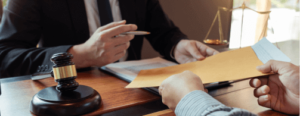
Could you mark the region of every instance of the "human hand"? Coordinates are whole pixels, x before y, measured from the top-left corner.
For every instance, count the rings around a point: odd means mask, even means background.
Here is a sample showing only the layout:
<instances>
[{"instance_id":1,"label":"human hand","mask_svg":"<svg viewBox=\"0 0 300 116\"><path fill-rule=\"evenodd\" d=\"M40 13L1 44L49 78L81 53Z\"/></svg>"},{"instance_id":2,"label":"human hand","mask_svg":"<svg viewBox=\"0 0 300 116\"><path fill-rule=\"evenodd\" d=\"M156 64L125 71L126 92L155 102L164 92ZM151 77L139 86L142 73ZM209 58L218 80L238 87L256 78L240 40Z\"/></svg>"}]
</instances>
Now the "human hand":
<instances>
[{"instance_id":1,"label":"human hand","mask_svg":"<svg viewBox=\"0 0 300 116\"><path fill-rule=\"evenodd\" d=\"M118 35L124 32L133 31L137 29L137 26L133 24L126 24L125 25L126 21L121 21L119 22L114 22L101 27L97 29L94 33L85 43L73 46L69 51L70 53L74 55L74 57L72 60L76 65L77 68L82 68L92 66L103 66L107 64L112 63L116 61L125 55L126 51L130 45L130 40L134 39L134 35Z\"/></svg>"},{"instance_id":2,"label":"human hand","mask_svg":"<svg viewBox=\"0 0 300 116\"><path fill-rule=\"evenodd\" d=\"M198 41L192 40L181 40L177 45L175 49L174 50L174 56L176 61L180 63L184 63L193 62L198 60L202 60L206 58L207 56L211 56L216 54L219 53L219 52L214 49L209 47L202 43Z\"/></svg>"},{"instance_id":3,"label":"human hand","mask_svg":"<svg viewBox=\"0 0 300 116\"><path fill-rule=\"evenodd\" d=\"M259 78L251 79L250 81L250 85L255 88L254 92L254 96L258 98L258 104L265 107L271 108L278 111L289 114L299 114L299 66L296 66L291 63L271 60L265 64L257 67L258 70L264 73L268 73L272 72L276 74L272 75L271 75L267 78Z\"/></svg>"},{"instance_id":4,"label":"human hand","mask_svg":"<svg viewBox=\"0 0 300 116\"><path fill-rule=\"evenodd\" d=\"M177 105L182 98L189 93L195 90L199 90L206 91L208 90L205 90L201 80L199 77L190 71L185 71L179 74L172 75L162 82L159 88L159 93L162 97L162 102L166 105L172 110L174 111Z\"/></svg>"}]
</instances>

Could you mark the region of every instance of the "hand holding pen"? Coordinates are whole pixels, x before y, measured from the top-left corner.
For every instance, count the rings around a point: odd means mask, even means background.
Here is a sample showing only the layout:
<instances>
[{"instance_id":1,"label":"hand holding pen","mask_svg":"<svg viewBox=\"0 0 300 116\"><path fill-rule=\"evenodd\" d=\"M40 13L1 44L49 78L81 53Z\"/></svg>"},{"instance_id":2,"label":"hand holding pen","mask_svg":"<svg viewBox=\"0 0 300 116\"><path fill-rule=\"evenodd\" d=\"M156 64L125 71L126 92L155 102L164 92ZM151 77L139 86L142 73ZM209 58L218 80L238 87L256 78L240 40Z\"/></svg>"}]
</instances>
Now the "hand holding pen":
<instances>
[{"instance_id":1,"label":"hand holding pen","mask_svg":"<svg viewBox=\"0 0 300 116\"><path fill-rule=\"evenodd\" d=\"M96 30L90 38L85 42L81 44L75 45L68 50L74 57L72 60L76 65L77 68L84 68L93 66L97 66L100 67L114 62L118 60L123 57L126 53L130 45L130 41L134 38L134 35L130 34L128 34L120 36L115 36L124 33L128 33L132 31L136 31L138 27L134 24L126 24L126 21L121 21L119 22L115 22L102 26Z\"/></svg>"}]
</instances>

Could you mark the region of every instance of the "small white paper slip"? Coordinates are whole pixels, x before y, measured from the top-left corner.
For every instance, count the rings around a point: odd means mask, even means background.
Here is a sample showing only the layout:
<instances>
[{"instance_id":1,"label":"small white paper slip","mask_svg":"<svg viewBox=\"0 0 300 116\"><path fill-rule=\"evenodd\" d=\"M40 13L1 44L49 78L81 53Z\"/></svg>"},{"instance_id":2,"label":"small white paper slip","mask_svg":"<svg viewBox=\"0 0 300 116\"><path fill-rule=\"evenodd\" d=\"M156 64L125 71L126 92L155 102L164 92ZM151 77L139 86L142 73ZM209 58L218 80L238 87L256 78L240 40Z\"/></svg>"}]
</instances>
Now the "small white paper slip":
<instances>
[{"instance_id":1,"label":"small white paper slip","mask_svg":"<svg viewBox=\"0 0 300 116\"><path fill-rule=\"evenodd\" d=\"M259 42L252 46L251 46L254 51L259 59L261 61L265 64L266 63L270 60L276 60L280 61L291 62L291 59L288 57L281 51L275 46L271 43L264 37L264 38L259 41Z\"/></svg>"}]
</instances>

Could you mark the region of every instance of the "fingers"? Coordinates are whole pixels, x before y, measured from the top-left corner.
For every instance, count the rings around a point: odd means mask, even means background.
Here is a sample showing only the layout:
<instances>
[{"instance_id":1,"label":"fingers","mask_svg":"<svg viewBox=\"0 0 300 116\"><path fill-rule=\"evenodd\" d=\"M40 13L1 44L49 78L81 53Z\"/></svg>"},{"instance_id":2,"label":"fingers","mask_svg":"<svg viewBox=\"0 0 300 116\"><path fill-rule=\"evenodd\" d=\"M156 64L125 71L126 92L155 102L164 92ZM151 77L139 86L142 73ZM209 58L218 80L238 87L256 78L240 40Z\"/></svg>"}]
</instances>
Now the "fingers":
<instances>
[{"instance_id":1,"label":"fingers","mask_svg":"<svg viewBox=\"0 0 300 116\"><path fill-rule=\"evenodd\" d=\"M192 40L181 40L178 44L175 49L175 59L180 63L185 63L200 60L202 60L206 58L206 56L210 56L219 53L219 52L209 47L198 41Z\"/></svg>"},{"instance_id":2,"label":"fingers","mask_svg":"<svg viewBox=\"0 0 300 116\"><path fill-rule=\"evenodd\" d=\"M159 94L162 95L162 93L163 87L161 86L159 86Z\"/></svg>"},{"instance_id":3,"label":"fingers","mask_svg":"<svg viewBox=\"0 0 300 116\"><path fill-rule=\"evenodd\" d=\"M199 78L201 82L201 79L195 74L191 71L187 70L186 70L181 73L178 74L183 76L180 77L182 78L191 77L197 77L198 80ZM185 76L186 76L187 77L185 77Z\"/></svg>"},{"instance_id":4,"label":"fingers","mask_svg":"<svg viewBox=\"0 0 300 116\"><path fill-rule=\"evenodd\" d=\"M267 85L268 83L268 78L270 78L266 76L264 77L254 78L249 81L250 86L254 88L257 88L263 85Z\"/></svg>"},{"instance_id":5,"label":"fingers","mask_svg":"<svg viewBox=\"0 0 300 116\"><path fill-rule=\"evenodd\" d=\"M279 69L283 69L285 67L293 67L290 65L294 65L292 63L279 61L271 60L269 61L265 64L260 66L257 66L257 70L262 71L260 72L267 73L272 72L277 73L281 70Z\"/></svg>"},{"instance_id":6,"label":"fingers","mask_svg":"<svg viewBox=\"0 0 300 116\"><path fill-rule=\"evenodd\" d=\"M251 87L255 88L257 89L254 89L253 93L256 98L258 98L258 104L262 106L265 106L266 108L266 105L271 98L270 94L269 96L270 90L271 90L269 86L267 86L268 82L268 77L262 77L258 78L255 78L251 79L249 83L250 83Z\"/></svg>"},{"instance_id":7,"label":"fingers","mask_svg":"<svg viewBox=\"0 0 300 116\"><path fill-rule=\"evenodd\" d=\"M198 60L201 60L205 59L205 54L201 54L199 50L198 49L197 45L196 44L197 42L196 41L192 41L190 45L191 46L187 46L187 49L192 56L194 58Z\"/></svg>"},{"instance_id":8,"label":"fingers","mask_svg":"<svg viewBox=\"0 0 300 116\"><path fill-rule=\"evenodd\" d=\"M163 96L163 92L166 85L167 84L168 84L167 80L168 81L167 79L165 80L160 84L159 89L159 93L162 97Z\"/></svg>"},{"instance_id":9,"label":"fingers","mask_svg":"<svg viewBox=\"0 0 300 116\"><path fill-rule=\"evenodd\" d=\"M250 80L249 83L251 87L255 88L261 86L261 81L259 79L255 78L254 78Z\"/></svg>"},{"instance_id":10,"label":"fingers","mask_svg":"<svg viewBox=\"0 0 300 116\"><path fill-rule=\"evenodd\" d=\"M130 31L135 31L137 28L138 27L134 24L129 24L127 25L120 25L107 29L103 31L102 31L105 36L108 37L112 38L113 37L122 33Z\"/></svg>"},{"instance_id":11,"label":"fingers","mask_svg":"<svg viewBox=\"0 0 300 116\"><path fill-rule=\"evenodd\" d=\"M114 61L116 61L123 57L126 53L126 50L123 51L118 53L117 53L114 58Z\"/></svg>"},{"instance_id":12,"label":"fingers","mask_svg":"<svg viewBox=\"0 0 300 116\"><path fill-rule=\"evenodd\" d=\"M272 71L273 69L272 70L271 65L275 62L272 60L268 61L266 64L259 66L255 67L258 68L256 69L264 73L267 73Z\"/></svg>"},{"instance_id":13,"label":"fingers","mask_svg":"<svg viewBox=\"0 0 300 116\"><path fill-rule=\"evenodd\" d=\"M134 37L134 35L123 35L121 36L117 36L119 37L109 39L106 43L107 44L103 44L105 45L105 49L109 52L111 52L116 55L117 54L121 53L125 50L126 51L130 45L130 39L131 41Z\"/></svg>"},{"instance_id":14,"label":"fingers","mask_svg":"<svg viewBox=\"0 0 300 116\"><path fill-rule=\"evenodd\" d=\"M106 54L106 62L107 60L106 64L112 63L118 60L123 57L126 53L127 50L130 45L130 42L126 42L128 43L124 43L119 45L112 48L107 49Z\"/></svg>"},{"instance_id":15,"label":"fingers","mask_svg":"<svg viewBox=\"0 0 300 116\"><path fill-rule=\"evenodd\" d=\"M119 36L118 36L115 38L110 39L109 42L110 40L113 44L113 46L115 46L126 43L133 39L134 37L134 35L121 35Z\"/></svg>"},{"instance_id":16,"label":"fingers","mask_svg":"<svg viewBox=\"0 0 300 116\"><path fill-rule=\"evenodd\" d=\"M200 49L202 55L206 56L210 56L220 53L218 51L214 49L207 46L200 42L196 42L198 49Z\"/></svg>"},{"instance_id":17,"label":"fingers","mask_svg":"<svg viewBox=\"0 0 300 116\"><path fill-rule=\"evenodd\" d=\"M197 59L193 58L188 58L190 59L186 59L182 62L184 63L188 63L198 61Z\"/></svg>"},{"instance_id":18,"label":"fingers","mask_svg":"<svg viewBox=\"0 0 300 116\"><path fill-rule=\"evenodd\" d=\"M208 89L203 90L207 93L208 93Z\"/></svg>"},{"instance_id":19,"label":"fingers","mask_svg":"<svg viewBox=\"0 0 300 116\"><path fill-rule=\"evenodd\" d=\"M259 105L267 107L268 102L271 100L271 95L269 94L261 96L258 98L258 103Z\"/></svg>"},{"instance_id":20,"label":"fingers","mask_svg":"<svg viewBox=\"0 0 300 116\"><path fill-rule=\"evenodd\" d=\"M254 92L254 96L258 98L259 97L265 95L267 95L270 91L270 90L269 86L265 85L264 85L260 87L255 89Z\"/></svg>"},{"instance_id":21,"label":"fingers","mask_svg":"<svg viewBox=\"0 0 300 116\"><path fill-rule=\"evenodd\" d=\"M263 95L265 95L269 93L270 91L270 87L266 84L268 84L268 77L262 77L258 78L255 78L251 79L249 83L251 87L256 88L254 91L254 93L253 93L256 98L257 96L257 98Z\"/></svg>"},{"instance_id":22,"label":"fingers","mask_svg":"<svg viewBox=\"0 0 300 116\"><path fill-rule=\"evenodd\" d=\"M207 56L211 56L219 53L218 51L212 48L208 47L206 50Z\"/></svg>"},{"instance_id":23,"label":"fingers","mask_svg":"<svg viewBox=\"0 0 300 116\"><path fill-rule=\"evenodd\" d=\"M96 30L96 32L100 32L113 27L126 24L126 20L121 20L123 21L113 22L106 25L102 26Z\"/></svg>"},{"instance_id":24,"label":"fingers","mask_svg":"<svg viewBox=\"0 0 300 116\"><path fill-rule=\"evenodd\" d=\"M130 44L130 42L126 42L128 43L125 43L118 45L113 48L111 49L113 50L108 51L116 54L117 54L121 52L125 51L129 48Z\"/></svg>"}]
</instances>

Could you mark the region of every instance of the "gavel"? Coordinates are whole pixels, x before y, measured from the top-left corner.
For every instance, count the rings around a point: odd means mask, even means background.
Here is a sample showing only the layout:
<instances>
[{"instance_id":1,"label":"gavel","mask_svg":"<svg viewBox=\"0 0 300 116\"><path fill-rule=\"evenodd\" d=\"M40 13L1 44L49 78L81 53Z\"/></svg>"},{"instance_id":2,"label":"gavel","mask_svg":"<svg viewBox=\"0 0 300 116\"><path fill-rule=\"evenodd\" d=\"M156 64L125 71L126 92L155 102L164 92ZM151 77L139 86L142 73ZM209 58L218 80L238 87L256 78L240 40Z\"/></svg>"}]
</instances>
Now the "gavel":
<instances>
[{"instance_id":1,"label":"gavel","mask_svg":"<svg viewBox=\"0 0 300 116\"><path fill-rule=\"evenodd\" d=\"M54 80L58 83L57 86L48 87L40 91L34 95L30 104L30 110L33 114L38 115L46 116L53 115L82 115L97 110L101 105L102 100L100 95L97 91L90 87L83 85L78 85L80 84L74 80L77 78L77 74L75 64L71 60L73 57L73 55L67 52L62 52L64 53L59 53L55 54L51 57L51 61L54 63L52 73L53 71Z\"/></svg>"},{"instance_id":2,"label":"gavel","mask_svg":"<svg viewBox=\"0 0 300 116\"><path fill-rule=\"evenodd\" d=\"M51 58L51 61L54 63L53 68L53 75L56 82L58 82L58 85L56 86L56 90L63 92L72 91L76 89L79 85L75 80L77 76L76 68L75 65L71 60L73 57L73 55L67 52L63 52L65 53L54 54Z\"/></svg>"}]
</instances>

